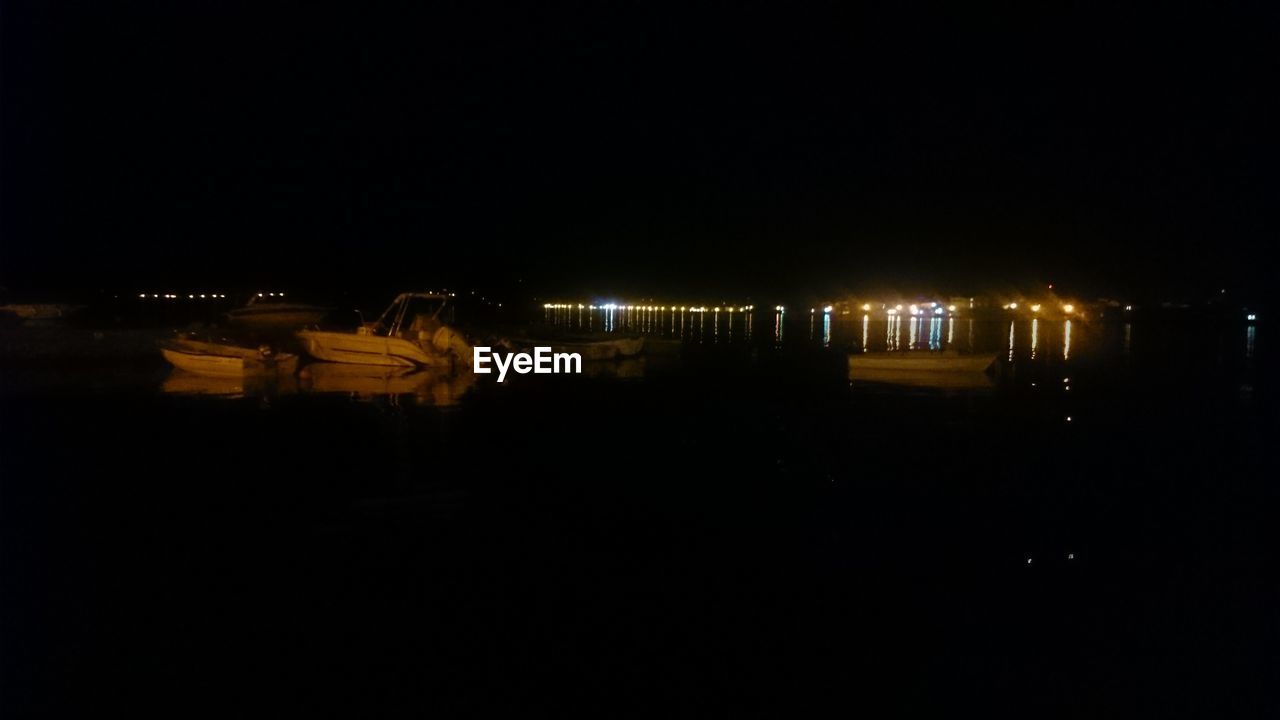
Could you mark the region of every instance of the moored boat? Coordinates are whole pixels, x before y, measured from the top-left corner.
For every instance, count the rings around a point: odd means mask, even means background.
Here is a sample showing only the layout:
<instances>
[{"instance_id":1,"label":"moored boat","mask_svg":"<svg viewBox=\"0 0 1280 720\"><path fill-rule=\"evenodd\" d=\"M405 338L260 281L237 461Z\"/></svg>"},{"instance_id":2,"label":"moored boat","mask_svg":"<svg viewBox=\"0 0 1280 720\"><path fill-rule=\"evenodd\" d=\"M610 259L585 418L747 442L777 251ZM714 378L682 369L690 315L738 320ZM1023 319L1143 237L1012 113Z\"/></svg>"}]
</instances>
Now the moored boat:
<instances>
[{"instance_id":1,"label":"moored boat","mask_svg":"<svg viewBox=\"0 0 1280 720\"><path fill-rule=\"evenodd\" d=\"M569 336L534 339L522 338L511 340L506 344L524 349L540 346L551 347L554 352L571 353L578 353L584 361L615 360L637 357L644 351L646 340L645 336L600 337Z\"/></svg>"},{"instance_id":2,"label":"moored boat","mask_svg":"<svg viewBox=\"0 0 1280 720\"><path fill-rule=\"evenodd\" d=\"M294 329L320 323L329 313L329 308L274 299L265 299L260 296L254 296L245 306L228 312L227 317L231 322L248 327L263 329Z\"/></svg>"},{"instance_id":3,"label":"moored boat","mask_svg":"<svg viewBox=\"0 0 1280 720\"><path fill-rule=\"evenodd\" d=\"M161 344L161 353L170 364L187 372L212 377L239 377L278 374L291 375L297 370L298 356L287 353L272 353L269 348L247 348L225 343L207 342L184 338L178 338Z\"/></svg>"},{"instance_id":4,"label":"moored boat","mask_svg":"<svg viewBox=\"0 0 1280 720\"><path fill-rule=\"evenodd\" d=\"M441 316L448 304L448 296L434 293L403 293L397 297L377 321L366 323L353 332L310 330L299 331L296 335L308 354L319 360L351 364L402 367L447 367L456 362L472 363L471 347L458 332L444 323Z\"/></svg>"},{"instance_id":5,"label":"moored boat","mask_svg":"<svg viewBox=\"0 0 1280 720\"><path fill-rule=\"evenodd\" d=\"M907 351L903 352L876 352L851 354L848 358L849 377L853 380L925 387L961 388L970 387L974 388L989 386L991 382L989 370L996 364L997 354L961 354L953 352Z\"/></svg>"}]
</instances>

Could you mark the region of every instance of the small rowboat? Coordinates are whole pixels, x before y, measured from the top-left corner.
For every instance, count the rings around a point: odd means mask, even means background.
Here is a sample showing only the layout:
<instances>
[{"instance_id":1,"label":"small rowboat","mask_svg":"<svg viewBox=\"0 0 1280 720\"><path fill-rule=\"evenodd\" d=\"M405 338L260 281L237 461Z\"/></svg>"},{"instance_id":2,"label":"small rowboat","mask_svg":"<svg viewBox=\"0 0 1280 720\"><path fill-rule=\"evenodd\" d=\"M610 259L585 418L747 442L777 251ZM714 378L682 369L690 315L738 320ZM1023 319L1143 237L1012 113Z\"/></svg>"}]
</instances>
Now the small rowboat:
<instances>
[{"instance_id":1,"label":"small rowboat","mask_svg":"<svg viewBox=\"0 0 1280 720\"><path fill-rule=\"evenodd\" d=\"M991 382L988 371L996 362L997 356L993 354L964 355L952 352L934 352L918 350L902 352L879 352L852 354L848 357L849 376L852 380L921 387L974 388L990 386Z\"/></svg>"},{"instance_id":2,"label":"small rowboat","mask_svg":"<svg viewBox=\"0 0 1280 720\"><path fill-rule=\"evenodd\" d=\"M214 377L242 377L254 375L291 375L297 370L298 356L287 353L272 354L268 349L253 349L222 343L206 342L181 338L161 343L161 351L166 360L179 369L199 375Z\"/></svg>"},{"instance_id":3,"label":"small rowboat","mask_svg":"<svg viewBox=\"0 0 1280 720\"><path fill-rule=\"evenodd\" d=\"M645 343L645 338L641 336L602 340L572 341L553 341L548 344L557 352L579 353L586 360L611 360L635 357L643 351Z\"/></svg>"},{"instance_id":4,"label":"small rowboat","mask_svg":"<svg viewBox=\"0 0 1280 720\"><path fill-rule=\"evenodd\" d=\"M644 351L646 340L645 336L623 337L602 337L564 336L533 339L527 338L514 339L507 344L522 348L530 348L539 346L552 348L552 352L565 353L578 353L584 361L617 360L639 356Z\"/></svg>"}]
</instances>

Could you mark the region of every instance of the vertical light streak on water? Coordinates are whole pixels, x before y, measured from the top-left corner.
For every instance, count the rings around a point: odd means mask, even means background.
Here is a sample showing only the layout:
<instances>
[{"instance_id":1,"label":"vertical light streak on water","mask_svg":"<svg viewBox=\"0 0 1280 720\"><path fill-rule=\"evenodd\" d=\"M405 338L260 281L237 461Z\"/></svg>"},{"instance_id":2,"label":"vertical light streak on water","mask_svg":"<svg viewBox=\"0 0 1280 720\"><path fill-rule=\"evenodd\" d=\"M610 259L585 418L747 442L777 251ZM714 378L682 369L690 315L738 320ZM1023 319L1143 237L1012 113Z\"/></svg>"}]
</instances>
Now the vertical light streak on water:
<instances>
[{"instance_id":1,"label":"vertical light streak on water","mask_svg":"<svg viewBox=\"0 0 1280 720\"><path fill-rule=\"evenodd\" d=\"M713 341L718 344L719 332L719 310L717 307L714 311L713 320Z\"/></svg>"},{"instance_id":2,"label":"vertical light streak on water","mask_svg":"<svg viewBox=\"0 0 1280 720\"><path fill-rule=\"evenodd\" d=\"M968 321L968 349L973 352L974 346L974 321L971 317ZM972 301L971 306L972 308Z\"/></svg>"},{"instance_id":3,"label":"vertical light streak on water","mask_svg":"<svg viewBox=\"0 0 1280 720\"><path fill-rule=\"evenodd\" d=\"M1066 320L1064 327L1064 335L1063 358L1065 360L1070 358L1071 342L1072 320Z\"/></svg>"},{"instance_id":4,"label":"vertical light streak on water","mask_svg":"<svg viewBox=\"0 0 1280 720\"><path fill-rule=\"evenodd\" d=\"M909 336L907 348L908 350L912 350L916 349L917 339L917 324L919 321L916 317L912 317L909 323Z\"/></svg>"},{"instance_id":5,"label":"vertical light streak on water","mask_svg":"<svg viewBox=\"0 0 1280 720\"><path fill-rule=\"evenodd\" d=\"M955 317L948 318L948 329L947 344L949 347L953 345L954 341Z\"/></svg>"},{"instance_id":6,"label":"vertical light streak on water","mask_svg":"<svg viewBox=\"0 0 1280 720\"><path fill-rule=\"evenodd\" d=\"M823 327L823 347L830 347L831 333L831 318L829 312L824 312Z\"/></svg>"},{"instance_id":7,"label":"vertical light streak on water","mask_svg":"<svg viewBox=\"0 0 1280 720\"><path fill-rule=\"evenodd\" d=\"M1037 354L1038 340L1038 318L1033 318L1031 326L1031 334L1030 355L1031 359L1035 359Z\"/></svg>"},{"instance_id":8,"label":"vertical light streak on water","mask_svg":"<svg viewBox=\"0 0 1280 720\"><path fill-rule=\"evenodd\" d=\"M1015 322L1011 320L1009 329L1008 346L1008 359L1011 363L1014 359L1015 337Z\"/></svg>"},{"instance_id":9,"label":"vertical light streak on water","mask_svg":"<svg viewBox=\"0 0 1280 720\"><path fill-rule=\"evenodd\" d=\"M775 344L781 345L783 338L783 329L784 313L778 310L775 314Z\"/></svg>"},{"instance_id":10,"label":"vertical light streak on water","mask_svg":"<svg viewBox=\"0 0 1280 720\"><path fill-rule=\"evenodd\" d=\"M810 320L809 335L809 339L811 342L814 338L815 328L815 314L811 311Z\"/></svg>"},{"instance_id":11,"label":"vertical light streak on water","mask_svg":"<svg viewBox=\"0 0 1280 720\"><path fill-rule=\"evenodd\" d=\"M936 317L931 319L930 325L929 346L931 350L939 350L941 347L941 319Z\"/></svg>"},{"instance_id":12,"label":"vertical light streak on water","mask_svg":"<svg viewBox=\"0 0 1280 720\"><path fill-rule=\"evenodd\" d=\"M1255 346L1256 330L1254 325L1250 324L1246 330L1246 338L1245 359L1252 359L1254 355Z\"/></svg>"},{"instance_id":13,"label":"vertical light streak on water","mask_svg":"<svg viewBox=\"0 0 1280 720\"><path fill-rule=\"evenodd\" d=\"M864 314L862 326L862 341L861 348L865 353L868 348L869 320L869 315Z\"/></svg>"}]
</instances>

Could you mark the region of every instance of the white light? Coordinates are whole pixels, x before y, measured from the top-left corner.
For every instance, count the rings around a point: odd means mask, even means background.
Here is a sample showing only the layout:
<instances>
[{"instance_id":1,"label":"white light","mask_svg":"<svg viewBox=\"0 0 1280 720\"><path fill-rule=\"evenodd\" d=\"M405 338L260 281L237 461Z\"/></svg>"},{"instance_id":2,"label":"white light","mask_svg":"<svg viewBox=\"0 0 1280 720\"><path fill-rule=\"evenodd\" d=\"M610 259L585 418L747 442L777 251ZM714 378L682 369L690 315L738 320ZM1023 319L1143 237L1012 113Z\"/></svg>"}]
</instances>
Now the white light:
<instances>
[{"instance_id":1,"label":"white light","mask_svg":"<svg viewBox=\"0 0 1280 720\"><path fill-rule=\"evenodd\" d=\"M1074 306L1071 304L1066 304L1061 307L1065 313L1070 314L1074 312Z\"/></svg>"},{"instance_id":2,"label":"white light","mask_svg":"<svg viewBox=\"0 0 1280 720\"><path fill-rule=\"evenodd\" d=\"M1031 311L1034 312L1038 313L1040 310L1041 306L1038 304L1034 304L1030 306Z\"/></svg>"},{"instance_id":3,"label":"white light","mask_svg":"<svg viewBox=\"0 0 1280 720\"><path fill-rule=\"evenodd\" d=\"M868 303L864 303L862 306L862 310L865 311L870 311L871 307L872 306Z\"/></svg>"},{"instance_id":4,"label":"white light","mask_svg":"<svg viewBox=\"0 0 1280 720\"><path fill-rule=\"evenodd\" d=\"M1012 309L1016 310L1018 306L1016 302L1014 302L1009 304L1009 308Z\"/></svg>"},{"instance_id":5,"label":"white light","mask_svg":"<svg viewBox=\"0 0 1280 720\"><path fill-rule=\"evenodd\" d=\"M947 309L951 312L955 312L957 308L955 305L949 305Z\"/></svg>"},{"instance_id":6,"label":"white light","mask_svg":"<svg viewBox=\"0 0 1280 720\"><path fill-rule=\"evenodd\" d=\"M935 308L934 313L936 315L942 315L946 312L941 308Z\"/></svg>"},{"instance_id":7,"label":"white light","mask_svg":"<svg viewBox=\"0 0 1280 720\"><path fill-rule=\"evenodd\" d=\"M824 307L824 313L828 313L832 312L833 308L832 306L828 305Z\"/></svg>"},{"instance_id":8,"label":"white light","mask_svg":"<svg viewBox=\"0 0 1280 720\"><path fill-rule=\"evenodd\" d=\"M1255 321L1257 316L1251 313L1247 315L1247 320L1250 321Z\"/></svg>"}]
</instances>

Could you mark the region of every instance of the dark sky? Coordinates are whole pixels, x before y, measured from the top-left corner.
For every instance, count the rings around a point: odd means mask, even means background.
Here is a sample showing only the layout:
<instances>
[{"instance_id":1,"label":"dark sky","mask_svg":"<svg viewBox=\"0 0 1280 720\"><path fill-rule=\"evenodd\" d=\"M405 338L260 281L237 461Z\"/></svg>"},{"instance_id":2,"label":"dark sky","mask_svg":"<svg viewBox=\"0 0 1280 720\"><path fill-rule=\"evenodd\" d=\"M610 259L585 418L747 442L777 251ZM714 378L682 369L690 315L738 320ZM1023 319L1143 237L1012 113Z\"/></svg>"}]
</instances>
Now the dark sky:
<instances>
[{"instance_id":1,"label":"dark sky","mask_svg":"<svg viewBox=\"0 0 1280 720\"><path fill-rule=\"evenodd\" d=\"M1269 282L1274 272L1256 256L1276 236L1277 5L1083 10L1068 4L1012 3L941 10L913 2L880 11L843 2L802 11L791 6L589 3L574 6L413 3L414 11L366 11L365 4L166 2L15 3L3 2L3 204L0 281L11 288L212 283L347 284L526 281L573 290L659 292L696 286L753 294L869 284L953 288L1051 281L1090 290L1178 290Z\"/></svg>"}]
</instances>

